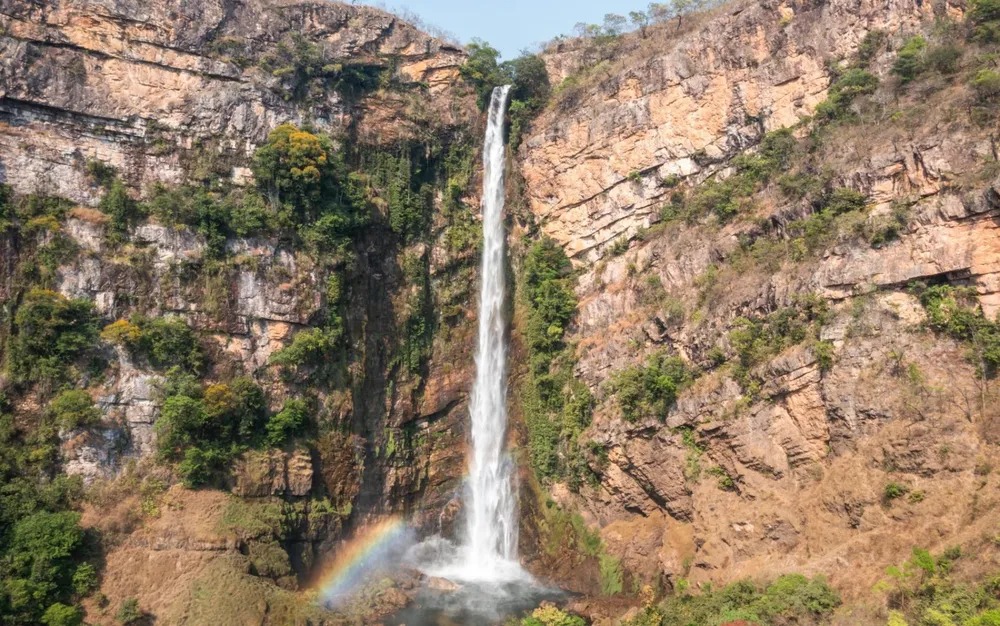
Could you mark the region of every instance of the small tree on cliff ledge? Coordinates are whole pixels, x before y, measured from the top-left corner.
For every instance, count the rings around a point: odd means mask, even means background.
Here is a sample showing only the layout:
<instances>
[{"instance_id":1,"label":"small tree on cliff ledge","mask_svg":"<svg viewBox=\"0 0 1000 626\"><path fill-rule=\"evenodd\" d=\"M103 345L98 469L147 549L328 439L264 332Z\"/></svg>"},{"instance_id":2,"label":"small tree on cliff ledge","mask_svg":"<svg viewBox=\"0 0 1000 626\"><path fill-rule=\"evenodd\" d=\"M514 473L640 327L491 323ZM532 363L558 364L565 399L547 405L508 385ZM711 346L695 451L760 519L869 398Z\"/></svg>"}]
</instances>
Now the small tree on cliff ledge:
<instances>
[{"instance_id":1,"label":"small tree on cliff ledge","mask_svg":"<svg viewBox=\"0 0 1000 626\"><path fill-rule=\"evenodd\" d=\"M333 186L332 147L330 140L300 129L292 124L287 123L279 126L270 133L267 143L257 150L253 164L253 171L259 184L275 204L290 204L307 214L315 211L323 197L323 193Z\"/></svg>"}]
</instances>

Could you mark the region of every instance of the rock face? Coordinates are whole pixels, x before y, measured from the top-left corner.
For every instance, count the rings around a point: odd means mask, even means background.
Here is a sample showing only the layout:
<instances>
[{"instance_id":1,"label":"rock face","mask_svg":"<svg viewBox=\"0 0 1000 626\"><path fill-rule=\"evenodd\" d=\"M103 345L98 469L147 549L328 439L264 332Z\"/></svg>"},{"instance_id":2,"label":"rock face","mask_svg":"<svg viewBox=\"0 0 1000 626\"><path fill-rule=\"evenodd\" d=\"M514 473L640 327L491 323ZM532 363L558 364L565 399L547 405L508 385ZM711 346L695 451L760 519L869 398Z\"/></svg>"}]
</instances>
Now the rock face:
<instances>
[{"instance_id":1,"label":"rock face","mask_svg":"<svg viewBox=\"0 0 1000 626\"><path fill-rule=\"evenodd\" d=\"M826 96L833 62L849 62L867 32L926 33L935 18L961 15L953 3L831 2L735 2L676 31L675 23L625 38L613 60L588 71L593 46L570 42L544 53L554 85L570 76L558 100L527 130L517 157L531 223L561 244L578 268L579 315L565 339L576 355L575 373L597 398L592 422L578 442L600 452L587 457L597 483L572 494L562 485L551 486L553 496L571 510L577 506L636 580L668 586L678 578L726 583L742 576L765 577L791 571L825 574L850 598L866 594L888 565L904 561L914 545L938 549L973 540L1000 501L979 491L997 480L982 474L983 461L998 454L997 383L982 379L965 346L927 330L925 312L909 286L916 281L969 287L989 321L998 315L998 189L990 138L968 115L971 94L959 79L905 91L889 71L903 35L874 57L869 66L883 84L856 120L827 129L812 145L811 166L832 172L828 185L858 191L868 205L858 221L816 254L789 253L797 224L820 208L782 194L773 183L756 191L735 220L722 224L705 215L659 223L670 196L734 174L732 156L751 153L765 132L799 124ZM731 333L740 317L759 320L803 300L812 297L830 311L815 331L833 355L822 363L809 342L780 349L740 379ZM677 354L701 373L667 413L626 422L610 383L616 372L643 365L650 354ZM897 211L907 215L896 239L873 244L862 236ZM888 503L883 488L891 482L903 483L920 495ZM892 100L897 121L883 124L876 111ZM802 138L814 128L806 122L794 131Z\"/></svg>"},{"instance_id":2,"label":"rock face","mask_svg":"<svg viewBox=\"0 0 1000 626\"><path fill-rule=\"evenodd\" d=\"M453 111L446 103L464 53L379 10L331 2L244 2L216 0L191 6L165 1L132 7L114 2L63 1L39 3L11 0L0 9L0 125L0 179L25 192L40 189L86 204L96 203L98 191L87 180L81 164L95 158L122 171L133 186L144 189L151 181L180 182L186 179L192 159L207 154L217 156L216 167L239 180L247 155L279 123L309 121L320 130L339 131L353 125L357 139L387 141L413 134L421 120L412 114L412 101L395 94L358 103L345 101L344 91L330 93L306 106L285 97L277 79L262 66L299 38L320 47L329 63L358 64L382 68L394 64L397 81L426 84L430 105L448 121L455 121Z\"/></svg>"},{"instance_id":3,"label":"rock face","mask_svg":"<svg viewBox=\"0 0 1000 626\"><path fill-rule=\"evenodd\" d=\"M347 255L335 250L308 251L290 238L235 238L209 243L199 229L140 218L114 244L109 237L110 217L97 208L105 192L93 174L94 163L118 172L133 200L148 198L154 186L190 184L216 189L252 189L251 157L276 126L290 122L330 136L338 152L406 149L458 135L475 152L477 113L470 91L455 82L466 53L383 11L344 3L222 0L205 2L25 1L0 2L0 182L18 193L66 198L70 207L47 235L3 235L2 298L13 303L26 286L20 279L24 259L55 237L72 251L72 260L54 268L45 285L67 297L92 301L101 325L135 316L180 318L195 330L209 366L200 375L205 385L248 375L266 390L272 414L289 398L307 398L322 427L312 449L247 451L231 469L232 498L262 507L295 507L295 523L273 537L246 537L242 546L215 539L204 545L146 545L146 537L170 530L166 521L153 522L109 560L107 594L118 603L126 592L189 619L196 611L178 599L180 613L134 589L128 573L146 549L154 588L175 563L178 595L207 570L245 591L265 584L257 576L293 589L342 534L343 526L382 514L404 514L416 526L436 531L440 512L461 487L466 396L471 383L473 319L463 314L428 319L419 364L402 367L399 355L407 341L414 293L421 295L424 307L466 300L475 276L475 254L446 245L444 198L430 193L425 243L408 248L381 213L369 231L353 239ZM64 471L82 476L92 486L147 466L153 456L167 372L124 348L100 343L105 372L77 383L91 391L102 416L99 424L60 433ZM321 326L328 310L331 266L342 274L345 361L343 378L320 388L315 367L284 375L270 358L300 332ZM259 623L296 621L255 600L239 613L205 621ZM423 263L419 281L403 270L401 259ZM153 497L121 515L146 518ZM206 515L217 515L222 504L205 500ZM474 225L474 211L462 203L463 218ZM386 210L381 198L372 198L372 213Z\"/></svg>"},{"instance_id":4,"label":"rock face","mask_svg":"<svg viewBox=\"0 0 1000 626\"><path fill-rule=\"evenodd\" d=\"M933 3L894 2L787 2L771 1L730 3L678 35L671 24L650 32L646 38L635 37L611 60L584 76L585 86L573 88L534 124L519 153L529 206L543 233L559 241L576 261L596 261L617 239L630 237L657 220L659 210L676 179L704 179L734 154L756 143L765 131L794 125L824 99L831 78L825 60L843 58L855 50L866 32L877 28L888 32L908 32L935 15ZM588 58L569 45L567 51L550 50L548 64L556 85Z\"/></svg>"}]
</instances>

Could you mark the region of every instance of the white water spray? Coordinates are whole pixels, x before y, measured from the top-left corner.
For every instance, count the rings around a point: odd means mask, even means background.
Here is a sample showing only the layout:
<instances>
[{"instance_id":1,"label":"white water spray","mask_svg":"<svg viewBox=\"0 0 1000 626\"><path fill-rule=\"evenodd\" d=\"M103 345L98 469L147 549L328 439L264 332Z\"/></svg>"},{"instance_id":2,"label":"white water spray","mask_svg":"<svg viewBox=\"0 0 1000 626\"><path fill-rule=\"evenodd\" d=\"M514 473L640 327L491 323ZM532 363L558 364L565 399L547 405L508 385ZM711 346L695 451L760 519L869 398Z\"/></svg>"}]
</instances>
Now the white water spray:
<instances>
[{"instance_id":1,"label":"white water spray","mask_svg":"<svg viewBox=\"0 0 1000 626\"><path fill-rule=\"evenodd\" d=\"M476 376L471 397L472 454L465 505L466 530L465 567L468 574L478 573L478 577L499 577L516 564L518 532L515 497L512 482L512 462L506 452L507 405L507 351L504 314L505 296L505 231L503 222L505 153L504 138L504 120L510 86L496 87L491 97L483 155L484 179L482 199L483 241Z\"/></svg>"}]
</instances>

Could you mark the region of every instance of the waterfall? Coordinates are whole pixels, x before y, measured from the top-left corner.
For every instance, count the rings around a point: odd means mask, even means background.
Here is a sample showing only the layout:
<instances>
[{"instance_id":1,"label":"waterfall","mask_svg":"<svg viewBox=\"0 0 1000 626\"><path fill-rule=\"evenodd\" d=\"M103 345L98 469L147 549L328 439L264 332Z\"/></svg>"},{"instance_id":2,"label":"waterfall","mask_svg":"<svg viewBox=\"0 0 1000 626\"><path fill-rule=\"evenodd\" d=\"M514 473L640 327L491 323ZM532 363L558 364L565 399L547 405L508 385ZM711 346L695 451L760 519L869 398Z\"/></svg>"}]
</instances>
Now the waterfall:
<instances>
[{"instance_id":1,"label":"waterfall","mask_svg":"<svg viewBox=\"0 0 1000 626\"><path fill-rule=\"evenodd\" d=\"M504 138L504 120L510 86L501 86L492 92L483 152L484 177L482 199L483 240L476 372L470 404L472 449L465 503L466 531L464 553L466 574L479 578L501 577L516 566L518 532L515 495L512 483L512 462L506 450L507 405L507 350L504 313L505 297L505 231L503 222L505 153Z\"/></svg>"},{"instance_id":2,"label":"waterfall","mask_svg":"<svg viewBox=\"0 0 1000 626\"><path fill-rule=\"evenodd\" d=\"M463 514L465 526L461 544L457 545L439 536L429 538L410 550L407 559L426 574L461 582L466 594L463 598L483 610L497 610L497 602L514 602L533 597L542 590L517 561L518 525L513 462L506 450L507 420L507 345L505 311L505 231L503 222L505 153L504 136L505 113L510 87L502 85L492 92L483 151L484 170L482 200L483 240L477 350L475 360L476 372L470 400L471 442L468 477L465 483Z\"/></svg>"}]
</instances>

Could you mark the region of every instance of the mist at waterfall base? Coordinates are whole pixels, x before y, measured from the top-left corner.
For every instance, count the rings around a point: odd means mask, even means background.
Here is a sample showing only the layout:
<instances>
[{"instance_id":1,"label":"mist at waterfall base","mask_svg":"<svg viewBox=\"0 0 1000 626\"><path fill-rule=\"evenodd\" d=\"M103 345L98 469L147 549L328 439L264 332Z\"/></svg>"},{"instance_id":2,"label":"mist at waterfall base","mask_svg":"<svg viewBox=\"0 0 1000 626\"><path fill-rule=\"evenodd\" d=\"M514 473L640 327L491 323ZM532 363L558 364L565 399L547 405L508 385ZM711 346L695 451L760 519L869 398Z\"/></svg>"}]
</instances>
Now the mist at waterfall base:
<instances>
[{"instance_id":1,"label":"mist at waterfall base","mask_svg":"<svg viewBox=\"0 0 1000 626\"><path fill-rule=\"evenodd\" d=\"M428 583L417 589L410 606L382 623L390 625L431 626L497 623L534 607L542 600L558 597L559 592L542 586L521 567L517 559L518 523L514 465L506 449L507 425L507 346L505 310L505 232L503 220L505 159L504 124L510 86L502 86L492 92L483 151L484 174L482 200L483 243L475 377L470 401L471 445L468 476L464 484L461 539L459 544L436 535L409 547L396 565L416 570L430 578ZM333 609L364 583L386 569L387 559L399 553L404 534L398 520L378 524L347 544L344 560L325 577L319 600Z\"/></svg>"}]
</instances>

